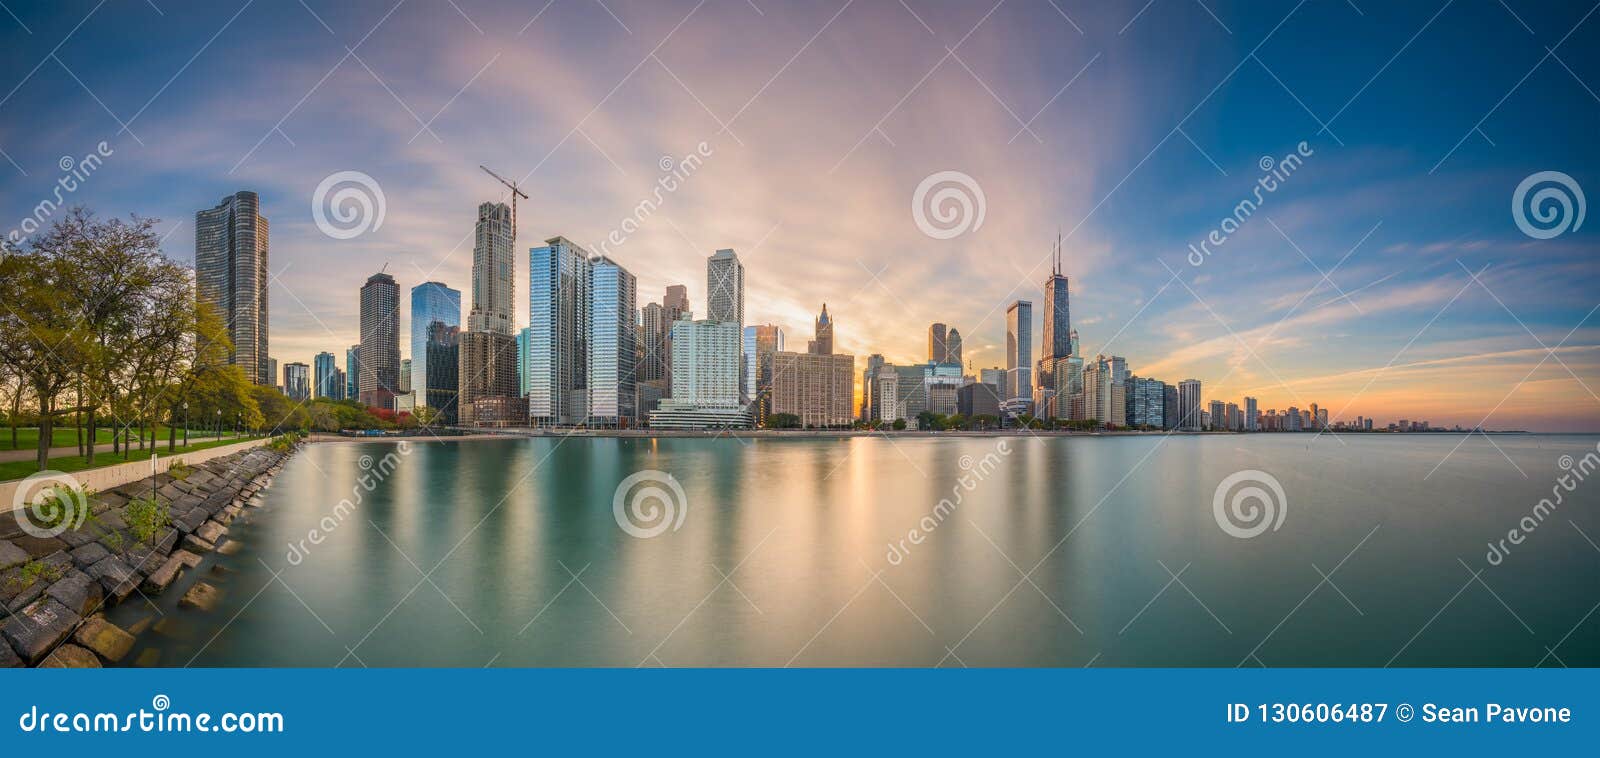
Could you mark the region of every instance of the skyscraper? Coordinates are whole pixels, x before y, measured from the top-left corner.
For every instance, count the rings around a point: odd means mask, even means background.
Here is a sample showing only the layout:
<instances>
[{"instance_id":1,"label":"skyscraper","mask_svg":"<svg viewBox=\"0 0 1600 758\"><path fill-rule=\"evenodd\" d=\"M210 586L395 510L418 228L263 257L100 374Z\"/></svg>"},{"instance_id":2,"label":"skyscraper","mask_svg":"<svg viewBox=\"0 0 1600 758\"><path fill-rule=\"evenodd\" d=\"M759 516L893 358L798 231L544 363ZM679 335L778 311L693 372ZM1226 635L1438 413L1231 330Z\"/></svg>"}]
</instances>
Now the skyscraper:
<instances>
[{"instance_id":1,"label":"skyscraper","mask_svg":"<svg viewBox=\"0 0 1600 758\"><path fill-rule=\"evenodd\" d=\"M314 358L314 393L316 397L334 399L340 399L343 395L343 387L336 387L334 383L337 377L336 356L330 352L320 352Z\"/></svg>"},{"instance_id":2,"label":"skyscraper","mask_svg":"<svg viewBox=\"0 0 1600 758\"><path fill-rule=\"evenodd\" d=\"M708 298L706 319L716 321L728 321L738 324L742 329L744 314L744 267L732 249L720 249L707 259L707 288Z\"/></svg>"},{"instance_id":3,"label":"skyscraper","mask_svg":"<svg viewBox=\"0 0 1600 758\"><path fill-rule=\"evenodd\" d=\"M950 328L947 334L946 341L946 362L958 365L964 365L962 339L959 331L954 328Z\"/></svg>"},{"instance_id":4,"label":"skyscraper","mask_svg":"<svg viewBox=\"0 0 1600 758\"><path fill-rule=\"evenodd\" d=\"M285 394L293 401L306 401L310 395L309 366L301 362L291 362L283 365L283 385Z\"/></svg>"},{"instance_id":5,"label":"skyscraper","mask_svg":"<svg viewBox=\"0 0 1600 758\"><path fill-rule=\"evenodd\" d=\"M834 332L832 320L828 313L826 303L824 303L814 325L814 339L808 343L808 353L827 355L834 353Z\"/></svg>"},{"instance_id":6,"label":"skyscraper","mask_svg":"<svg viewBox=\"0 0 1600 758\"><path fill-rule=\"evenodd\" d=\"M693 321L685 318L674 321L671 327L672 353L671 381L673 396L661 400L657 409L650 414L650 426L660 428L709 428L748 427L751 421L750 413L741 401L741 330L735 322L712 320Z\"/></svg>"},{"instance_id":7,"label":"skyscraper","mask_svg":"<svg viewBox=\"0 0 1600 758\"><path fill-rule=\"evenodd\" d=\"M928 361L934 363L946 363L948 358L947 328L945 324L936 322L930 325L928 332Z\"/></svg>"},{"instance_id":8,"label":"skyscraper","mask_svg":"<svg viewBox=\"0 0 1600 758\"><path fill-rule=\"evenodd\" d=\"M394 396L397 390L400 361L398 319L399 289L394 277L381 272L369 277L360 292L360 303L359 400L366 406L392 410Z\"/></svg>"},{"instance_id":9,"label":"skyscraper","mask_svg":"<svg viewBox=\"0 0 1600 758\"><path fill-rule=\"evenodd\" d=\"M745 386L750 389L750 404L754 421L758 425L764 425L771 412L771 397L775 354L785 350L783 331L774 324L746 326L743 331L743 347L745 371Z\"/></svg>"},{"instance_id":10,"label":"skyscraper","mask_svg":"<svg viewBox=\"0 0 1600 758\"><path fill-rule=\"evenodd\" d=\"M1060 258L1062 253L1059 241L1053 256L1052 272L1044 284L1045 310L1042 323L1043 327L1041 358L1053 358L1064 357L1076 353L1070 321L1069 280L1062 272Z\"/></svg>"},{"instance_id":11,"label":"skyscraper","mask_svg":"<svg viewBox=\"0 0 1600 758\"><path fill-rule=\"evenodd\" d=\"M517 413L514 401L518 399L519 380L516 374L517 358L516 338L494 331L467 331L457 334L459 357L456 404L459 423L466 425L491 426L521 425L527 422L525 412Z\"/></svg>"},{"instance_id":12,"label":"skyscraper","mask_svg":"<svg viewBox=\"0 0 1600 758\"><path fill-rule=\"evenodd\" d=\"M505 203L485 203L479 205L475 233L472 279L472 307L468 322L468 331L489 331L509 336L513 334L513 233L510 208Z\"/></svg>"},{"instance_id":13,"label":"skyscraper","mask_svg":"<svg viewBox=\"0 0 1600 758\"><path fill-rule=\"evenodd\" d=\"M197 211L195 221L195 271L197 300L211 306L226 325L233 347L231 362L241 367L247 379L255 384L271 386L275 380L268 362L268 221L259 212L259 199L255 192L241 191L225 197L214 208Z\"/></svg>"},{"instance_id":14,"label":"skyscraper","mask_svg":"<svg viewBox=\"0 0 1600 758\"><path fill-rule=\"evenodd\" d=\"M459 422L458 397L460 360L459 349L459 327L434 320L430 325L424 345L423 357L428 375L433 378L418 399L438 413L438 423L453 425Z\"/></svg>"},{"instance_id":15,"label":"skyscraper","mask_svg":"<svg viewBox=\"0 0 1600 758\"><path fill-rule=\"evenodd\" d=\"M1187 431L1195 431L1201 428L1201 399L1202 385L1200 381L1195 379L1187 379L1180 382L1178 386L1178 428Z\"/></svg>"},{"instance_id":16,"label":"skyscraper","mask_svg":"<svg viewBox=\"0 0 1600 758\"><path fill-rule=\"evenodd\" d=\"M432 324L436 322L449 326L459 326L461 322L461 292L444 284L430 281L413 287L411 291L410 316L410 353L411 357L410 390L416 393L417 406L427 406L429 367L425 354L427 338ZM458 368L452 367L449 373L451 386L455 385Z\"/></svg>"},{"instance_id":17,"label":"skyscraper","mask_svg":"<svg viewBox=\"0 0 1600 758\"><path fill-rule=\"evenodd\" d=\"M1006 392L1006 399L1031 398L1031 368L1033 364L1032 337L1032 305L1030 301L1016 300L1007 308L1006 366L1008 373Z\"/></svg>"},{"instance_id":18,"label":"skyscraper","mask_svg":"<svg viewBox=\"0 0 1600 758\"><path fill-rule=\"evenodd\" d=\"M1259 430L1258 417L1258 404L1256 398L1248 396L1244 398L1245 405L1244 410L1244 430L1253 432Z\"/></svg>"},{"instance_id":19,"label":"skyscraper","mask_svg":"<svg viewBox=\"0 0 1600 758\"><path fill-rule=\"evenodd\" d=\"M666 310L660 303L650 302L642 308L639 333L642 344L642 358L637 378L641 381L656 381L662 379L665 373L665 343L666 329L670 324L665 317Z\"/></svg>"},{"instance_id":20,"label":"skyscraper","mask_svg":"<svg viewBox=\"0 0 1600 758\"><path fill-rule=\"evenodd\" d=\"M413 388L411 387L412 358L401 358L398 379L397 392L402 395L411 393Z\"/></svg>"},{"instance_id":21,"label":"skyscraper","mask_svg":"<svg viewBox=\"0 0 1600 758\"><path fill-rule=\"evenodd\" d=\"M686 285L670 285L666 288L666 292L663 302L665 320L670 328L670 324L681 316L691 311Z\"/></svg>"},{"instance_id":22,"label":"skyscraper","mask_svg":"<svg viewBox=\"0 0 1600 758\"><path fill-rule=\"evenodd\" d=\"M590 261L591 292L587 368L588 410L586 425L621 428L636 423L636 280L634 275L608 257L598 256Z\"/></svg>"},{"instance_id":23,"label":"skyscraper","mask_svg":"<svg viewBox=\"0 0 1600 758\"><path fill-rule=\"evenodd\" d=\"M349 347L346 352L346 362L345 367L346 385L344 398L352 400L358 399L359 393L359 353L360 347L359 343Z\"/></svg>"},{"instance_id":24,"label":"skyscraper","mask_svg":"<svg viewBox=\"0 0 1600 758\"><path fill-rule=\"evenodd\" d=\"M1069 294L1069 279L1060 271L1060 251L1059 239L1052 258L1052 272L1044 284L1045 303L1042 323L1043 327L1037 384L1048 391L1057 386L1054 374L1055 367L1061 364L1059 360L1074 354L1070 325ZM1118 418L1114 423L1121 424L1123 420Z\"/></svg>"},{"instance_id":25,"label":"skyscraper","mask_svg":"<svg viewBox=\"0 0 1600 758\"><path fill-rule=\"evenodd\" d=\"M530 249L530 319L529 356L525 359L530 422L537 426L572 426L587 418L588 410L585 398L590 300L589 253L569 240L558 236L546 240L546 245Z\"/></svg>"}]
</instances>

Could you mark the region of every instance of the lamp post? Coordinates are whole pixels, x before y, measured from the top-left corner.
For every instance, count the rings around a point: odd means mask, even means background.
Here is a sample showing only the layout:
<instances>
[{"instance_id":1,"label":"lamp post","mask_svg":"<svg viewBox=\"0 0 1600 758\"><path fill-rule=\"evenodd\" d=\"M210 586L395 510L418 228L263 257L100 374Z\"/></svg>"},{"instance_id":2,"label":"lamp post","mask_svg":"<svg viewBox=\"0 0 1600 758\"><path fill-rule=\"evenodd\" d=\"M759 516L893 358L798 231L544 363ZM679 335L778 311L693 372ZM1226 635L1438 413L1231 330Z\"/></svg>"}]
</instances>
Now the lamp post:
<instances>
[{"instance_id":1,"label":"lamp post","mask_svg":"<svg viewBox=\"0 0 1600 758\"><path fill-rule=\"evenodd\" d=\"M215 425L214 423L215 437L219 440L221 436L221 423L220 419L221 411L219 407L215 412Z\"/></svg>"},{"instance_id":2,"label":"lamp post","mask_svg":"<svg viewBox=\"0 0 1600 758\"><path fill-rule=\"evenodd\" d=\"M182 405L184 410L184 445L186 448L189 444L189 403L185 400Z\"/></svg>"}]
</instances>

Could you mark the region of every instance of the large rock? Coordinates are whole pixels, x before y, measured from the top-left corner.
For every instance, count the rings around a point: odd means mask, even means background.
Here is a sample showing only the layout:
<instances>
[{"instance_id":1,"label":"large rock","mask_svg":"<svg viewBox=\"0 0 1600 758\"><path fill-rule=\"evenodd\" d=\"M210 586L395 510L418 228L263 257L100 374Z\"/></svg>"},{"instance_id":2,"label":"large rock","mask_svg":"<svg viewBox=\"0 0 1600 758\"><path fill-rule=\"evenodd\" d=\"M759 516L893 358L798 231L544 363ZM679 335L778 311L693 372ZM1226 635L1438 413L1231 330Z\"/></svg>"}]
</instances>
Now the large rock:
<instances>
[{"instance_id":1,"label":"large rock","mask_svg":"<svg viewBox=\"0 0 1600 758\"><path fill-rule=\"evenodd\" d=\"M163 591L182 573L183 569L197 567L200 561L200 556L185 550L177 550L167 557L164 562L145 579L143 585L144 591L148 593L158 593Z\"/></svg>"},{"instance_id":2,"label":"large rock","mask_svg":"<svg viewBox=\"0 0 1600 758\"><path fill-rule=\"evenodd\" d=\"M0 571L20 565L29 560L28 552L6 540L0 540Z\"/></svg>"},{"instance_id":3,"label":"large rock","mask_svg":"<svg viewBox=\"0 0 1600 758\"><path fill-rule=\"evenodd\" d=\"M77 614L54 599L44 598L36 601L8 619L0 628L0 634L29 666L38 663L45 655L68 636L80 619Z\"/></svg>"},{"instance_id":4,"label":"large rock","mask_svg":"<svg viewBox=\"0 0 1600 758\"><path fill-rule=\"evenodd\" d=\"M25 551L29 556L36 557L46 556L58 551L65 550L68 546L59 539L53 537L49 538L42 538L27 534L21 534L7 538L11 543Z\"/></svg>"},{"instance_id":5,"label":"large rock","mask_svg":"<svg viewBox=\"0 0 1600 758\"><path fill-rule=\"evenodd\" d=\"M132 568L115 557L108 557L90 567L86 572L101 583L107 594L119 601L123 600L137 588L140 577Z\"/></svg>"},{"instance_id":6,"label":"large rock","mask_svg":"<svg viewBox=\"0 0 1600 758\"><path fill-rule=\"evenodd\" d=\"M213 611L221 598L221 591L212 585L202 581L198 582L187 591L180 600L180 606L198 609L204 611Z\"/></svg>"},{"instance_id":7,"label":"large rock","mask_svg":"<svg viewBox=\"0 0 1600 758\"><path fill-rule=\"evenodd\" d=\"M87 574L81 571L75 570L53 584L44 593L81 616L85 616L98 610L103 605L103 592L101 586Z\"/></svg>"},{"instance_id":8,"label":"large rock","mask_svg":"<svg viewBox=\"0 0 1600 758\"><path fill-rule=\"evenodd\" d=\"M82 567L91 566L110 555L110 551L102 544L98 542L92 542L73 549L70 554L76 564Z\"/></svg>"},{"instance_id":9,"label":"large rock","mask_svg":"<svg viewBox=\"0 0 1600 758\"><path fill-rule=\"evenodd\" d=\"M92 651L108 662L115 663L124 658L131 650L135 642L133 635L100 617L95 617L87 620L80 626L74 636L76 642Z\"/></svg>"},{"instance_id":10,"label":"large rock","mask_svg":"<svg viewBox=\"0 0 1600 758\"><path fill-rule=\"evenodd\" d=\"M94 653L86 648L71 644L66 644L58 647L40 664L40 668L102 668L101 663Z\"/></svg>"},{"instance_id":11,"label":"large rock","mask_svg":"<svg viewBox=\"0 0 1600 758\"><path fill-rule=\"evenodd\" d=\"M213 520L208 520L196 529L193 533L198 537L214 544L225 534L227 530L225 526Z\"/></svg>"},{"instance_id":12,"label":"large rock","mask_svg":"<svg viewBox=\"0 0 1600 758\"><path fill-rule=\"evenodd\" d=\"M205 541L191 534L185 535L181 543L183 549L195 553L208 553L215 550L215 545Z\"/></svg>"},{"instance_id":13,"label":"large rock","mask_svg":"<svg viewBox=\"0 0 1600 758\"><path fill-rule=\"evenodd\" d=\"M0 638L0 669L11 668L18 668L24 666L24 662L11 647L8 643Z\"/></svg>"}]
</instances>

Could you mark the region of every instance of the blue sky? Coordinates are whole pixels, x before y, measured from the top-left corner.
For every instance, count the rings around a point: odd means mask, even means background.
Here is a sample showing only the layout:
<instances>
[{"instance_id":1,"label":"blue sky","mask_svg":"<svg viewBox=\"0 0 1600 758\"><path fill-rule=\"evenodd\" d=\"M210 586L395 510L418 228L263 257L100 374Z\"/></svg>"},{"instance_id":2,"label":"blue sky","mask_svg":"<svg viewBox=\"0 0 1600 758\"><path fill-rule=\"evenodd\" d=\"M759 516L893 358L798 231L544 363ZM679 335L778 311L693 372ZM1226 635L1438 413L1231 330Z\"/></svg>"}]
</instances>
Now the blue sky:
<instances>
[{"instance_id":1,"label":"blue sky","mask_svg":"<svg viewBox=\"0 0 1600 758\"><path fill-rule=\"evenodd\" d=\"M609 253L638 275L642 303L678 282L704 307L704 256L732 246L748 265L747 321L779 323L798 345L826 300L843 350L921 360L930 321L960 328L974 369L1003 362L1004 306L1017 297L1040 302L1053 238L1060 231L1084 351L1123 354L1136 374L1204 380L1209 398L1259 397L1262 408L1321 403L1338 416L1549 430L1600 429L1600 333L1596 332L1598 219L1547 240L1525 236L1512 217L1512 192L1532 173L1560 170L1591 195L1600 190L1600 17L1589 2L1155 2L862 0L812 3L746 2L332 0L5 2L0 18L0 225L11 230L52 192L63 156L83 157L104 141L113 153L70 198L105 214L160 217L169 255L192 260L194 211L239 188L259 191L272 229L272 354L286 362L356 342L356 290L383 264L406 288L432 278L467 291L475 205L506 196L477 166L526 180L518 248L561 234L597 249L658 186L664 156L678 160L704 146L705 160ZM312 193L325 176L349 169L371 175L385 194L383 226L347 240L324 235L312 218ZM983 223L943 240L918 229L911 202L922 179L943 170L965 173L983 192ZM1256 187L1263 155L1279 161L1304 141L1309 157L1198 267L1185 258ZM518 255L518 321L526 323L526 253Z\"/></svg>"}]
</instances>

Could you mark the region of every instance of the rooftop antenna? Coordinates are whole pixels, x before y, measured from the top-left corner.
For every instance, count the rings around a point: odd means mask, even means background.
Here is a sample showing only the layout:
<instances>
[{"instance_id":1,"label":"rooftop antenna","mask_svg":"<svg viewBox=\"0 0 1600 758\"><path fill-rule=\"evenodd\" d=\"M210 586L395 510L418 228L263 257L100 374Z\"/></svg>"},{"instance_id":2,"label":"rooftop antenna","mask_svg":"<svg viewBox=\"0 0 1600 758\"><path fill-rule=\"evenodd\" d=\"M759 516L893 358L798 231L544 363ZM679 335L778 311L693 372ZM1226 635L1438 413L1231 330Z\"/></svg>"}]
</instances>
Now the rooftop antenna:
<instances>
[{"instance_id":1,"label":"rooftop antenna","mask_svg":"<svg viewBox=\"0 0 1600 758\"><path fill-rule=\"evenodd\" d=\"M485 166L480 164L480 169L510 189L512 202L511 206L512 214L512 247L515 248L515 244L517 229L516 218L517 200L519 196L524 199L530 198L519 189L517 183L507 180Z\"/></svg>"}]
</instances>

